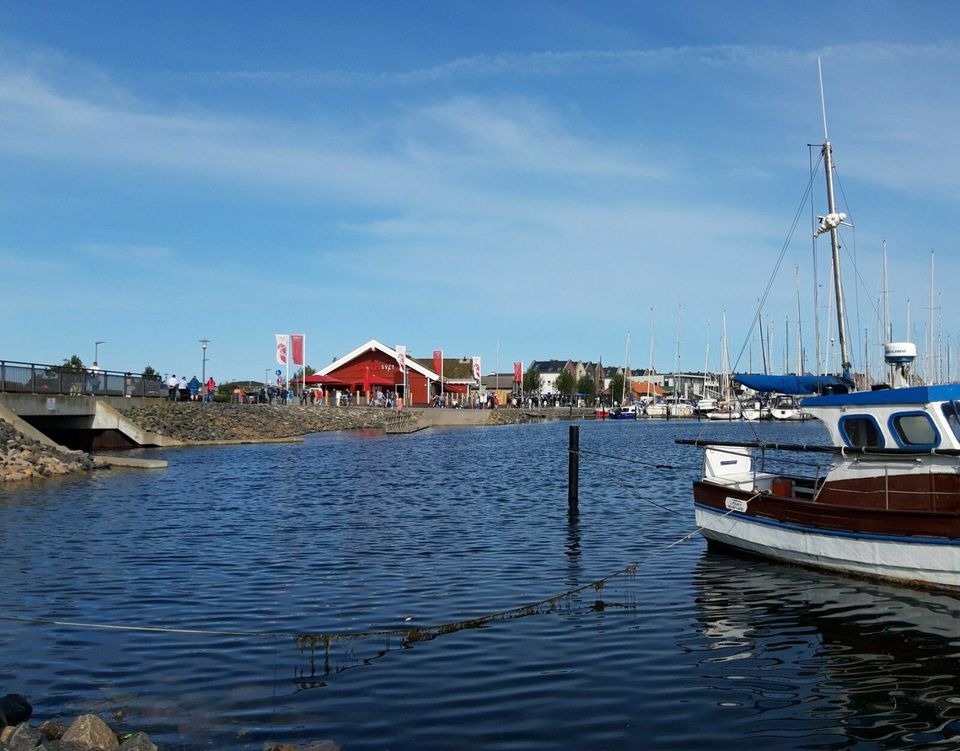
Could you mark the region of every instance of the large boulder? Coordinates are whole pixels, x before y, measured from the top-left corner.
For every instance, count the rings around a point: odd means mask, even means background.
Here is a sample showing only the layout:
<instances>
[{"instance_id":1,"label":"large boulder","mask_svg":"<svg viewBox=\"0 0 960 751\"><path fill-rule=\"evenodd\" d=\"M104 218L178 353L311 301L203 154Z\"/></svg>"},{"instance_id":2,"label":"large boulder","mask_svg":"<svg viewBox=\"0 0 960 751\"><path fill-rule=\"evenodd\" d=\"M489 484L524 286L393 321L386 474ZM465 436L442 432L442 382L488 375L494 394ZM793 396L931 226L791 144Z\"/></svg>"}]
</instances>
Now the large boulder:
<instances>
[{"instance_id":1,"label":"large boulder","mask_svg":"<svg viewBox=\"0 0 960 751\"><path fill-rule=\"evenodd\" d=\"M0 698L0 728L9 725L17 725L28 720L32 714L32 707L25 697L19 694L12 693Z\"/></svg>"},{"instance_id":2,"label":"large boulder","mask_svg":"<svg viewBox=\"0 0 960 751\"><path fill-rule=\"evenodd\" d=\"M158 751L158 747L150 741L149 736L142 732L138 732L123 741L120 746L120 751Z\"/></svg>"},{"instance_id":3,"label":"large boulder","mask_svg":"<svg viewBox=\"0 0 960 751\"><path fill-rule=\"evenodd\" d=\"M115 734L97 715L88 714L79 716L70 726L61 738L63 742L77 742L97 751L113 751L119 748L119 743Z\"/></svg>"},{"instance_id":4,"label":"large boulder","mask_svg":"<svg viewBox=\"0 0 960 751\"><path fill-rule=\"evenodd\" d=\"M31 751L41 744L42 736L39 729L31 727L29 723L22 723L15 727L7 742L6 748L10 751Z\"/></svg>"}]
</instances>

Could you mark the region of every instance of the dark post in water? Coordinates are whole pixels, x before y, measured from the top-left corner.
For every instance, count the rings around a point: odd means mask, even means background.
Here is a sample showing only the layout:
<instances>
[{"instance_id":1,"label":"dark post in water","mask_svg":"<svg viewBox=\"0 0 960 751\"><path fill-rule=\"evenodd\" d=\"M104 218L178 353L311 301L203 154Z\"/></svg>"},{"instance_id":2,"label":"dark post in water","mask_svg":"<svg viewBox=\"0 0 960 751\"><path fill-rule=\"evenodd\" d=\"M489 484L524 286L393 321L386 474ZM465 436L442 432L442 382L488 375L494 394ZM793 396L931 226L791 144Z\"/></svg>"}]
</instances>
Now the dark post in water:
<instances>
[{"instance_id":1,"label":"dark post in water","mask_svg":"<svg viewBox=\"0 0 960 751\"><path fill-rule=\"evenodd\" d=\"M568 510L575 513L578 509L579 461L579 425L571 425L569 428L569 454L568 477Z\"/></svg>"}]
</instances>

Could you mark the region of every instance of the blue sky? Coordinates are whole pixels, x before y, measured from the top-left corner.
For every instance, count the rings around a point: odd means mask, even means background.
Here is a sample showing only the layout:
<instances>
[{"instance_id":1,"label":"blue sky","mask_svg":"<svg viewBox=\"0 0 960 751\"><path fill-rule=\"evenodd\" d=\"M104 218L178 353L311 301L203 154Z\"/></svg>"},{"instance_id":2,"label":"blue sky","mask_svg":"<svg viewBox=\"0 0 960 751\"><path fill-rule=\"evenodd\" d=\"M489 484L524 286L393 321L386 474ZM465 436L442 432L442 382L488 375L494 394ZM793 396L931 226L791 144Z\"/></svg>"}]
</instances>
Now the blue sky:
<instances>
[{"instance_id":1,"label":"blue sky","mask_svg":"<svg viewBox=\"0 0 960 751\"><path fill-rule=\"evenodd\" d=\"M77 354L88 363L100 339L100 365L111 370L201 371L200 338L211 339L207 371L219 380L260 377L273 366L274 333L305 333L308 363L318 368L371 337L427 358L438 347L449 356L482 356L484 372L509 371L512 361L568 357L622 364L629 330L632 366L672 370L678 349L684 369L719 368L721 316L725 310L731 358L756 369L761 357L750 323L798 210L809 177L808 144L823 141L816 58L823 60L829 125L843 202L856 228L844 231L847 297L857 366L878 356L875 306L881 295L881 242L888 242L893 336L928 341L930 250L936 254L935 331L957 356L960 322L952 292L960 226L960 7L955 3L633 3L525 2L349 3L23 2L0 3L0 302L2 359L49 363ZM813 367L812 243L807 205L762 314L773 330L772 363L780 370L789 333L793 361L797 298L794 268L798 266L807 368ZM819 281L826 284L827 242L819 241ZM815 211L824 213L823 179L814 184Z\"/></svg>"}]
</instances>

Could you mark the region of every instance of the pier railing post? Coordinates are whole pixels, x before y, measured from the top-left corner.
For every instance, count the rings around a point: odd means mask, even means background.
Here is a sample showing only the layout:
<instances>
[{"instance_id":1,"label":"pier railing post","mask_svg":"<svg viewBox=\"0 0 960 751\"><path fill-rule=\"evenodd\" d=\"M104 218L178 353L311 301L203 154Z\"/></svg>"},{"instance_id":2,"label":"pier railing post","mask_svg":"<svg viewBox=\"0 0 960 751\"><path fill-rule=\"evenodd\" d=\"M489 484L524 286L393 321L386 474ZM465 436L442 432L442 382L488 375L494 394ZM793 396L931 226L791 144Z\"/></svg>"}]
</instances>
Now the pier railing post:
<instances>
[{"instance_id":1,"label":"pier railing post","mask_svg":"<svg viewBox=\"0 0 960 751\"><path fill-rule=\"evenodd\" d=\"M579 473L579 425L571 425L569 428L569 439L568 488L568 510L574 514L578 509Z\"/></svg>"}]
</instances>

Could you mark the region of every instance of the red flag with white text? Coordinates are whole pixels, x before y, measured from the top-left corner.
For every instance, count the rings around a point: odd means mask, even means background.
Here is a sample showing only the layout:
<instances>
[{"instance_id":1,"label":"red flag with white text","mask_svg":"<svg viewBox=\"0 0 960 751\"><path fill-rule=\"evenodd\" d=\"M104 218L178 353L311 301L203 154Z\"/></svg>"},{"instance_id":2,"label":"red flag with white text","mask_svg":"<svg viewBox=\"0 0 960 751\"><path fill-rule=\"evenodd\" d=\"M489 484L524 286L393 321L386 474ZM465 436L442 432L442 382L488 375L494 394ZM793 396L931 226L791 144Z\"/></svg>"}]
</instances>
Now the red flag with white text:
<instances>
[{"instance_id":1,"label":"red flag with white text","mask_svg":"<svg viewBox=\"0 0 960 751\"><path fill-rule=\"evenodd\" d=\"M434 350L433 354L433 358L434 370L438 375L442 373L442 366L443 354L442 350Z\"/></svg>"},{"instance_id":2,"label":"red flag with white text","mask_svg":"<svg viewBox=\"0 0 960 751\"><path fill-rule=\"evenodd\" d=\"M292 364L297 365L304 365L304 344L305 336L301 334L292 334L290 336L292 352Z\"/></svg>"},{"instance_id":3,"label":"red flag with white text","mask_svg":"<svg viewBox=\"0 0 960 751\"><path fill-rule=\"evenodd\" d=\"M513 365L514 369L514 382L521 383L523 379L522 376L522 361L515 361Z\"/></svg>"}]
</instances>

